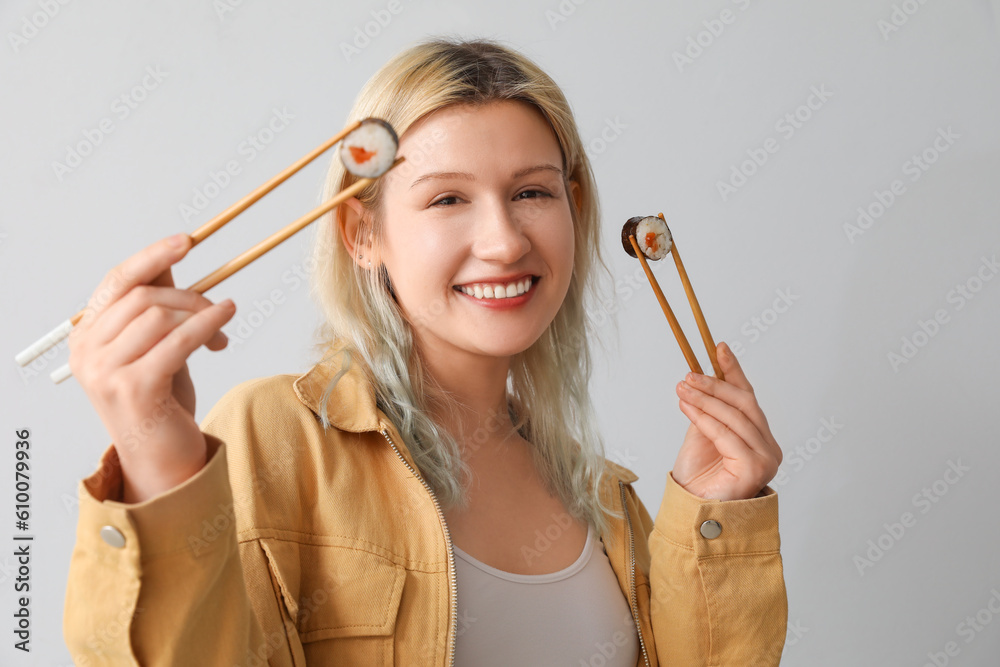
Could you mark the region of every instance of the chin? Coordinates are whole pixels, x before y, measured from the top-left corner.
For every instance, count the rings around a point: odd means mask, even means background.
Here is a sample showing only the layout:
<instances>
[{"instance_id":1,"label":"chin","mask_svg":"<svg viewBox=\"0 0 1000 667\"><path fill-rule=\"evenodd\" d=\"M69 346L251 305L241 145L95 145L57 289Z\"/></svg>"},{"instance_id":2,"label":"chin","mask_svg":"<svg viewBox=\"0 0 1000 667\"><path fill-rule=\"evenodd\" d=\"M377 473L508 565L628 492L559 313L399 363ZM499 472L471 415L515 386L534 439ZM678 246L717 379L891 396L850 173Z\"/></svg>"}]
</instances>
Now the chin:
<instances>
[{"instance_id":1,"label":"chin","mask_svg":"<svg viewBox=\"0 0 1000 667\"><path fill-rule=\"evenodd\" d=\"M523 352L531 347L544 332L544 329L533 335L529 332L520 331L506 336L501 332L495 331L484 337L480 336L476 339L475 348L480 354L496 357L510 357Z\"/></svg>"}]
</instances>

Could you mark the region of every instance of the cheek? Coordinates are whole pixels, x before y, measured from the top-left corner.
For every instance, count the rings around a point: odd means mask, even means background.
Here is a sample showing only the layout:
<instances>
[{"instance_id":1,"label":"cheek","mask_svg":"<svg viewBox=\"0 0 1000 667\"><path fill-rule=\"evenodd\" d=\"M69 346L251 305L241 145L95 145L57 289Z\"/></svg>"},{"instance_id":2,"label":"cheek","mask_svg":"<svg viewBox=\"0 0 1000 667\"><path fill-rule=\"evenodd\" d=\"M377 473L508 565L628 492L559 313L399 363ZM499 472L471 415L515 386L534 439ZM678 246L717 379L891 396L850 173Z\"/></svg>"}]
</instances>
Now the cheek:
<instances>
[{"instance_id":1,"label":"cheek","mask_svg":"<svg viewBox=\"0 0 1000 667\"><path fill-rule=\"evenodd\" d=\"M574 226L571 218L567 212L565 216L561 216L537 230L536 243L538 248L544 248L547 255L547 262L552 270L565 277L571 273L574 260L575 246L575 235Z\"/></svg>"},{"instance_id":2,"label":"cheek","mask_svg":"<svg viewBox=\"0 0 1000 667\"><path fill-rule=\"evenodd\" d=\"M454 241L443 234L424 229L419 233L412 229L387 230L384 259L400 301L408 311L426 309L431 301L440 301L445 290L449 288L450 281L461 261Z\"/></svg>"}]
</instances>

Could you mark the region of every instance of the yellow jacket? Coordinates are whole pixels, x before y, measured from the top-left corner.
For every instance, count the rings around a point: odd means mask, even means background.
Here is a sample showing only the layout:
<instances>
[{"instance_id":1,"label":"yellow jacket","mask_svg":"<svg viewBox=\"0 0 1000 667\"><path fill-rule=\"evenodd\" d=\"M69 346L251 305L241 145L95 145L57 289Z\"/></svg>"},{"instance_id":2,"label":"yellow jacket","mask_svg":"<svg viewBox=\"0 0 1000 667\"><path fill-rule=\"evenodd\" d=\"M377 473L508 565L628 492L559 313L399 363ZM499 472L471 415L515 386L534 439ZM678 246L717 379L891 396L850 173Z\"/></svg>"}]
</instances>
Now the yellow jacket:
<instances>
[{"instance_id":1,"label":"yellow jacket","mask_svg":"<svg viewBox=\"0 0 1000 667\"><path fill-rule=\"evenodd\" d=\"M338 361L319 363L302 376L281 375L245 382L230 390L200 425L210 446L204 469L171 491L139 504L122 504L120 467L114 445L108 447L96 472L80 482L77 538L71 559L64 613L64 637L77 667L104 665L260 666L349 665L451 665L458 631L454 558L449 535L436 499L418 473L403 438L376 405L374 392L354 363L340 379L327 405L333 427L325 432L317 417L323 390L339 367ZM655 523L633 490L634 472L609 461L601 492L626 514L601 538L640 632L639 666L778 666L786 634L787 605L779 543L777 494L770 486L754 499L721 502L690 495L667 474L667 485ZM702 523L711 519L722 525L721 535L712 539L701 536Z\"/></svg>"}]
</instances>

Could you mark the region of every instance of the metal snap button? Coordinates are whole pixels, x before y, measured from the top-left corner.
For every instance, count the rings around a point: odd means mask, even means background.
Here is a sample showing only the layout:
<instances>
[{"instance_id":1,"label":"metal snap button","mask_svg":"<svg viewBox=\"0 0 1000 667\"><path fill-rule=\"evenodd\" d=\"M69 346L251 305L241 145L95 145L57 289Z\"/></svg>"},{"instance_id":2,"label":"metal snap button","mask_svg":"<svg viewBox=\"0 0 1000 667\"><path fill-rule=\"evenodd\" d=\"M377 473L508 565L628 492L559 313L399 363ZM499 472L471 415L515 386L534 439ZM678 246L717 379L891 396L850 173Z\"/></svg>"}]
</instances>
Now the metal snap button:
<instances>
[{"instance_id":1,"label":"metal snap button","mask_svg":"<svg viewBox=\"0 0 1000 667\"><path fill-rule=\"evenodd\" d=\"M103 540L109 545L115 548L123 548L125 545L125 536L116 528L113 526L107 525L101 528L100 534Z\"/></svg>"},{"instance_id":2,"label":"metal snap button","mask_svg":"<svg viewBox=\"0 0 1000 667\"><path fill-rule=\"evenodd\" d=\"M721 534L722 530L720 523L714 520L707 520L701 524L700 532L703 537L707 539L715 539Z\"/></svg>"}]
</instances>

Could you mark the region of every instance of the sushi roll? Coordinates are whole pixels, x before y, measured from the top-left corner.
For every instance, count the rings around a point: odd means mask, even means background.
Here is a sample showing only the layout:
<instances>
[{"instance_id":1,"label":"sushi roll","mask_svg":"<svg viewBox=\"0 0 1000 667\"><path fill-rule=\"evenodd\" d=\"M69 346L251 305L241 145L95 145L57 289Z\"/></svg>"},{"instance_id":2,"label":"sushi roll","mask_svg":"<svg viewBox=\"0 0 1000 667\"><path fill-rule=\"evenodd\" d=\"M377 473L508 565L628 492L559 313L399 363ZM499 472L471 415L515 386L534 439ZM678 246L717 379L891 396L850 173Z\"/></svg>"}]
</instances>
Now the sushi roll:
<instances>
[{"instance_id":1,"label":"sushi roll","mask_svg":"<svg viewBox=\"0 0 1000 667\"><path fill-rule=\"evenodd\" d=\"M394 163L398 146L398 138L393 128L386 122L377 118L367 118L362 121L360 126L349 134L342 140L340 148L340 157L346 169L356 176L366 178L375 178L385 173Z\"/></svg>"},{"instance_id":2,"label":"sushi roll","mask_svg":"<svg viewBox=\"0 0 1000 667\"><path fill-rule=\"evenodd\" d=\"M634 235L638 246L645 256L651 260L659 260L664 258L669 252L672 246L672 236L664 220L657 216L636 216L628 220L622 228L622 242L625 250L631 257L637 257L629 239L629 235Z\"/></svg>"}]
</instances>

